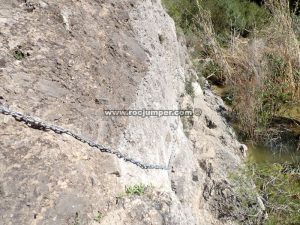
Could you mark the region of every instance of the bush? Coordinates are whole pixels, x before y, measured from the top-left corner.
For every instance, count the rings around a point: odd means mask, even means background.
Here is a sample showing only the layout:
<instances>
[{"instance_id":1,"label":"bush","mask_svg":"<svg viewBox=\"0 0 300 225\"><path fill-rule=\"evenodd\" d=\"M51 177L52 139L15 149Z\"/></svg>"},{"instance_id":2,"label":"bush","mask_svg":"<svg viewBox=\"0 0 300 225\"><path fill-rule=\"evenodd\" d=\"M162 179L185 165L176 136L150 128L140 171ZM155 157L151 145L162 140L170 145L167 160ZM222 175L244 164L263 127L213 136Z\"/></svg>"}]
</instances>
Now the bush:
<instances>
[{"instance_id":1,"label":"bush","mask_svg":"<svg viewBox=\"0 0 300 225\"><path fill-rule=\"evenodd\" d=\"M188 42L193 48L192 56L198 72L207 77L217 76L221 80L225 79L228 92L228 100L237 119L237 128L243 136L257 140L269 134L268 129L274 116L281 116L282 109L291 104L295 105L300 104L300 52L299 48L300 28L299 17L292 15L288 5L275 0L265 0L264 9L247 0L218 0L202 1L198 6L196 0L163 0L180 28L188 35ZM285 173L285 164L257 164L249 163L248 167L242 172L243 180L254 180L257 190L265 203L269 218L265 223L269 225L294 225L299 224L300 218L300 174ZM255 201L255 196L251 189L241 190L241 200L249 214L249 219L257 214L257 207L252 207ZM186 92L190 92L191 83L186 82ZM244 188L249 188L246 181ZM236 184L242 184L240 179Z\"/></svg>"},{"instance_id":2,"label":"bush","mask_svg":"<svg viewBox=\"0 0 300 225\"><path fill-rule=\"evenodd\" d=\"M213 25L217 34L223 36L223 37L231 33L232 29L239 33L243 36L248 36L255 27L262 28L264 24L268 21L269 16L268 11L254 3L246 0L215 0L213 1L207 1L203 2L203 7L211 12Z\"/></svg>"},{"instance_id":3,"label":"bush","mask_svg":"<svg viewBox=\"0 0 300 225\"><path fill-rule=\"evenodd\" d=\"M25 58L27 56L20 50L15 50L13 53L14 58L17 60L21 60Z\"/></svg>"},{"instance_id":4,"label":"bush","mask_svg":"<svg viewBox=\"0 0 300 225\"><path fill-rule=\"evenodd\" d=\"M169 14L174 20L179 27L186 33L192 30L194 30L197 26L194 20L195 15L198 13L197 4L196 6L197 2L196 0L162 0L162 2Z\"/></svg>"},{"instance_id":5,"label":"bush","mask_svg":"<svg viewBox=\"0 0 300 225\"><path fill-rule=\"evenodd\" d=\"M289 88L287 82L285 82L286 71L287 67L286 63L280 56L274 55L266 55L269 74L265 79L263 83L264 83L263 89L258 94L258 98L261 105L258 111L258 123L265 127L269 124L271 120L278 112L283 106L285 104L292 100L292 93L287 89Z\"/></svg>"},{"instance_id":6,"label":"bush","mask_svg":"<svg viewBox=\"0 0 300 225\"><path fill-rule=\"evenodd\" d=\"M224 79L222 68L220 68L220 66L213 61L211 60L202 65L200 70L202 75L212 83L215 85L220 85L224 84L225 80Z\"/></svg>"},{"instance_id":7,"label":"bush","mask_svg":"<svg viewBox=\"0 0 300 225\"><path fill-rule=\"evenodd\" d=\"M244 211L247 212L248 220L246 224L261 224L257 221L259 212L260 210L258 206L257 196L259 196L263 203L267 214L267 219L263 224L270 225L295 225L299 223L300 219L300 215L298 211L300 208L300 167L295 168L289 164L281 163L258 163L248 162L245 167L241 168L237 173L231 175L231 180L235 187ZM254 183L250 184L252 180Z\"/></svg>"},{"instance_id":8,"label":"bush","mask_svg":"<svg viewBox=\"0 0 300 225\"><path fill-rule=\"evenodd\" d=\"M300 173L296 174L290 173L292 171L285 171L286 165L277 163L271 164L249 164L248 169L248 173L251 179L253 179L256 185L258 193L262 196L269 217L266 223L268 225L295 225L299 223L300 219L300 214L298 211L300 208Z\"/></svg>"},{"instance_id":9,"label":"bush","mask_svg":"<svg viewBox=\"0 0 300 225\"><path fill-rule=\"evenodd\" d=\"M264 7L260 7L255 3L245 0L214 0L208 1L186 0L164 0L165 4L180 26L188 36L189 43L193 48L192 55L195 67L199 74L207 78L213 83L218 85L226 83L230 94L230 101L238 126L243 136L259 139L269 126L271 119L275 116L280 116L281 109L291 103L295 104L300 101L300 53L297 32L300 28L297 16L291 15L289 5L280 5L278 1L269 0L265 1ZM220 42L220 36L228 40L228 35L233 30L238 31L230 37L230 45ZM252 34L246 39L239 36L248 31ZM186 91L192 95L190 83L186 83ZM262 29L257 31L254 27Z\"/></svg>"},{"instance_id":10,"label":"bush","mask_svg":"<svg viewBox=\"0 0 300 225\"><path fill-rule=\"evenodd\" d=\"M125 191L126 195L130 195L129 196L133 195L137 195L139 196L144 195L148 186L147 186L143 184L136 184L138 185L129 186L125 188Z\"/></svg>"},{"instance_id":11,"label":"bush","mask_svg":"<svg viewBox=\"0 0 300 225\"><path fill-rule=\"evenodd\" d=\"M228 42L231 31L234 30L239 33L243 36L247 36L255 27L262 28L269 18L269 14L267 10L261 7L254 3L247 0L218 0L202 1L200 0L199 3L205 10L210 11L211 15L212 22L215 30L218 35L219 40L226 42ZM198 13L197 0L162 0L169 13L173 18L178 26L186 32L191 30L195 31L201 28L195 19Z\"/></svg>"}]
</instances>

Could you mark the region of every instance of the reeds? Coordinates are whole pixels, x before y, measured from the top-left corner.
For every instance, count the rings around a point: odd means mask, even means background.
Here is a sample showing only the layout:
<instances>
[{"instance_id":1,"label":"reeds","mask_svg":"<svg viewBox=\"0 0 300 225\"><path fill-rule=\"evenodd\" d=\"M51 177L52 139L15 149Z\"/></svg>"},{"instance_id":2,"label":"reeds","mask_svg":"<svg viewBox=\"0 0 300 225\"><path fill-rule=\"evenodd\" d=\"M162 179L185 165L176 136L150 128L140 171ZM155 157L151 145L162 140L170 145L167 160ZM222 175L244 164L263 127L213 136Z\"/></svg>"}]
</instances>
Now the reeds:
<instances>
[{"instance_id":1,"label":"reeds","mask_svg":"<svg viewBox=\"0 0 300 225\"><path fill-rule=\"evenodd\" d=\"M212 50L209 57L222 68L221 79L226 80L226 84L230 87L233 97L232 107L236 114L240 130L248 136L255 137L260 137L271 120L280 110L285 104L292 104L300 101L300 56L299 43L294 31L294 21L287 1L266 0L265 5L272 15L269 22L263 30L253 30L251 38L244 38L238 35L238 32L232 31L230 47L222 48L216 39L209 13L204 10L198 2L199 15L194 19L202 26L204 39Z\"/></svg>"}]
</instances>

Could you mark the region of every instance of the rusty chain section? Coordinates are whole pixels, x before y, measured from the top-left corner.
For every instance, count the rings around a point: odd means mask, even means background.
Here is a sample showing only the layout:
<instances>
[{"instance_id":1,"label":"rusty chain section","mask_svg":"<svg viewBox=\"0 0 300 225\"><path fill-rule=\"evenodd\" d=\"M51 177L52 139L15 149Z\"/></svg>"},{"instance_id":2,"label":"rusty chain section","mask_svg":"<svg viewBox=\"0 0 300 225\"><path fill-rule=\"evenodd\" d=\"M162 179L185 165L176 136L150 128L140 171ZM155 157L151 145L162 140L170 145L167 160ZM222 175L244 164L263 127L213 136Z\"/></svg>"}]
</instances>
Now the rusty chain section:
<instances>
[{"instance_id":1,"label":"rusty chain section","mask_svg":"<svg viewBox=\"0 0 300 225\"><path fill-rule=\"evenodd\" d=\"M32 128L39 129L45 131L52 131L58 134L64 134L68 135L81 142L87 144L91 147L98 149L100 152L112 154L125 161L133 164L143 169L160 170L169 170L171 161L174 153L174 147L173 149L167 166L155 164L148 164L134 159L118 151L110 149L111 148L106 147L79 135L74 132L59 126L54 125L43 121L41 119L25 115L19 112L11 110L3 105L0 105L0 113L11 116L20 122L24 122L28 126Z\"/></svg>"}]
</instances>

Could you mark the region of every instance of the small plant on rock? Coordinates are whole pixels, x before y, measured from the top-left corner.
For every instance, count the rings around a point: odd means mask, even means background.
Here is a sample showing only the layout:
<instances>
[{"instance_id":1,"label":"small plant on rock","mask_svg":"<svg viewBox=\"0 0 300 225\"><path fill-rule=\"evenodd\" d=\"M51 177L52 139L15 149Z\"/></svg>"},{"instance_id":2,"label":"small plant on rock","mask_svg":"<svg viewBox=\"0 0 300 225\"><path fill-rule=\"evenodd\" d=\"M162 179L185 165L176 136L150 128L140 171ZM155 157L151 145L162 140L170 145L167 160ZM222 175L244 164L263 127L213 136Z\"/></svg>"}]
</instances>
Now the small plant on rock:
<instances>
[{"instance_id":1,"label":"small plant on rock","mask_svg":"<svg viewBox=\"0 0 300 225\"><path fill-rule=\"evenodd\" d=\"M18 60L21 60L25 58L25 54L20 50L15 50L13 54L14 58Z\"/></svg>"},{"instance_id":2,"label":"small plant on rock","mask_svg":"<svg viewBox=\"0 0 300 225\"><path fill-rule=\"evenodd\" d=\"M93 219L97 222L100 223L103 217L103 215L99 210L95 218Z\"/></svg>"},{"instance_id":3,"label":"small plant on rock","mask_svg":"<svg viewBox=\"0 0 300 225\"><path fill-rule=\"evenodd\" d=\"M138 185L129 186L125 188L125 191L126 195L132 196L133 195L137 195L139 196L144 195L148 187L149 186L147 186L143 184L136 184Z\"/></svg>"}]
</instances>

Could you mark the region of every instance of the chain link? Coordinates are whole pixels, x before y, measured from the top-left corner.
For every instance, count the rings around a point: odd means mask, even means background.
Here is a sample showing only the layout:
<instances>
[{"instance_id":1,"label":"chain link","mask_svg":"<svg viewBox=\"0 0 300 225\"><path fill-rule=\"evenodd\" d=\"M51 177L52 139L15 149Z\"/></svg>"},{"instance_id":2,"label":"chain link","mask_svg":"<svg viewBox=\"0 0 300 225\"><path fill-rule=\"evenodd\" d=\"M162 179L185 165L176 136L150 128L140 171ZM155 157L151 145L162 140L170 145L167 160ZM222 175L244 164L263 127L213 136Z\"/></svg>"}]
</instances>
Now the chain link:
<instances>
[{"instance_id":1,"label":"chain link","mask_svg":"<svg viewBox=\"0 0 300 225\"><path fill-rule=\"evenodd\" d=\"M96 142L89 140L75 133L74 132L64 128L44 122L38 118L30 117L32 116L27 116L19 112L14 111L2 105L0 105L0 113L1 113L5 115L9 115L16 119L18 121L23 122L30 127L37 129L43 130L44 131L48 131L50 130L58 134L64 134L68 135L81 142L87 144L91 147L96 148L100 151L104 153L107 153L116 155L119 159L123 159L126 163L127 162L131 163L143 169L169 170L170 164L171 159L173 156L174 151L172 149L172 154L171 154L169 162L167 166L155 164L148 164L134 159L118 151L117 151L96 143Z\"/></svg>"}]
</instances>

